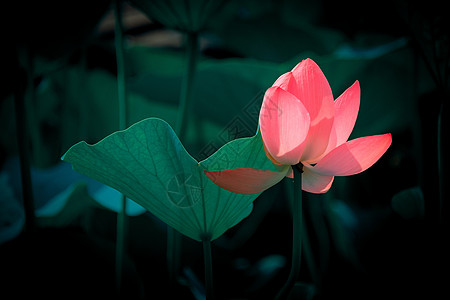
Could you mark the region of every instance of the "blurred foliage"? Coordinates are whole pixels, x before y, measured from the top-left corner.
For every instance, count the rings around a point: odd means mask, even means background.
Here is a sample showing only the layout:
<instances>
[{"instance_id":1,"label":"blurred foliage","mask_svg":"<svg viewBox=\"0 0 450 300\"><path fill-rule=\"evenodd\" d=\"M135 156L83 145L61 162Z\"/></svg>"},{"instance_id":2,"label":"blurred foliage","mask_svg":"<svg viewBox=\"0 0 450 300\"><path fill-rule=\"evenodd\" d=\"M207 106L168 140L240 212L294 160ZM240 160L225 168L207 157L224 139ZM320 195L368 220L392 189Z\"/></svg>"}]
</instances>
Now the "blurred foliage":
<instances>
[{"instance_id":1,"label":"blurred foliage","mask_svg":"<svg viewBox=\"0 0 450 300\"><path fill-rule=\"evenodd\" d=\"M436 275L441 268L440 260L447 248L442 244L439 230L424 231L422 224L422 206L434 200L437 180L435 166L435 136L437 112L448 88L448 19L444 1L411 4L407 1L380 1L364 3L355 0L342 2L310 1L243 0L225 2L214 16L192 23L196 7L205 1L194 1L189 11L172 3L178 12L159 19L150 6L142 7L143 1L129 1L157 22L160 26L126 31L130 36L126 52L130 124L148 117L159 117L174 126L176 117L185 54L182 47L148 48L132 42L134 35L170 28L184 31L201 30L201 55L194 87L193 98L184 146L196 160L205 159L226 142L235 138L254 135L260 106L265 91L278 77L304 58L311 57L321 67L332 87L335 99L357 79L361 85L361 108L352 138L392 131L393 143L386 156L367 172L346 178L337 178L330 192L322 196L307 195L305 219L312 255L320 280L313 280L310 270L314 264L307 264L300 275L305 284L299 285L296 292L304 296L317 292L322 299L331 299L338 295L353 299L385 297L385 291L402 298L414 295L434 298L444 280ZM2 171L0 178L1 212L2 229L17 226L11 236L0 235L4 242L18 234L21 226L20 196L14 187L19 179L6 171L5 162L17 154L13 92L31 81L34 88L34 99L29 101L32 166L48 169L59 163L61 155L81 139L93 144L118 129L117 91L115 58L112 36L95 30L109 9L110 0L69 2L53 1L10 1L3 4L1 23L2 36L6 42L1 46L2 82L0 89L0 164ZM237 258L251 266L276 253L288 257L290 253L286 229L290 227L285 200L291 191L289 179L262 194L255 202L254 210L247 219L216 241L217 273L217 289L225 293L224 297L266 298L282 285L286 269L276 269L265 277L249 275L252 268L238 267ZM82 187L87 178L74 178L68 171L51 176L76 184L65 197L69 201L54 219L41 219L43 225L83 228L83 233L43 231L35 241L22 237L0 247L3 260L16 279L31 266L45 268L40 261L42 254L51 262L56 248L74 254L81 266L96 265L94 260L81 259L76 250L90 258L99 257L98 253L112 253L111 242L114 238L114 213L90 202L94 191ZM167 290L164 261L164 225L146 214L131 218L130 255L138 269L147 296ZM200 274L198 248L185 240L184 264ZM54 190L52 197L45 196L47 202L65 189L53 179L45 177L46 185L39 186L36 193L44 195L45 188ZM15 249L40 245L39 250L24 263L19 256L10 258ZM45 279L29 275L27 281L46 284ZM245 291L252 284L260 284L260 290ZM77 247L63 246L61 240ZM190 298L183 289L182 299ZM273 278L265 284L260 283L268 277Z\"/></svg>"},{"instance_id":2,"label":"blurred foliage","mask_svg":"<svg viewBox=\"0 0 450 300\"><path fill-rule=\"evenodd\" d=\"M215 18L219 11L221 11L228 1L220 0L213 1L203 0L180 1L178 0L155 0L151 1L139 0L130 0L130 3L138 8L152 19L154 19L162 23L166 27L180 30L186 32L199 32L205 28L211 20Z\"/></svg>"},{"instance_id":3,"label":"blurred foliage","mask_svg":"<svg viewBox=\"0 0 450 300\"><path fill-rule=\"evenodd\" d=\"M412 219L416 218L418 219L423 218L424 208L424 203L423 194L420 187L414 187L409 189L404 190L398 193L393 196L391 205L393 210L405 219Z\"/></svg>"},{"instance_id":4,"label":"blurred foliage","mask_svg":"<svg viewBox=\"0 0 450 300\"><path fill-rule=\"evenodd\" d=\"M94 30L100 19L109 8L110 0L102 0L93 2L84 0L72 3L50 0L34 1L25 3L21 1L10 1L3 3L0 25L0 32L4 40L9 42L2 44L0 61L6 74L0 95L2 98L18 84L16 75L19 64L26 68L27 61L21 53L35 57L39 57L39 61L34 61L36 73L40 73L41 68L45 70L64 63L75 52L88 43L92 41ZM41 60L45 61L41 65Z\"/></svg>"}]
</instances>

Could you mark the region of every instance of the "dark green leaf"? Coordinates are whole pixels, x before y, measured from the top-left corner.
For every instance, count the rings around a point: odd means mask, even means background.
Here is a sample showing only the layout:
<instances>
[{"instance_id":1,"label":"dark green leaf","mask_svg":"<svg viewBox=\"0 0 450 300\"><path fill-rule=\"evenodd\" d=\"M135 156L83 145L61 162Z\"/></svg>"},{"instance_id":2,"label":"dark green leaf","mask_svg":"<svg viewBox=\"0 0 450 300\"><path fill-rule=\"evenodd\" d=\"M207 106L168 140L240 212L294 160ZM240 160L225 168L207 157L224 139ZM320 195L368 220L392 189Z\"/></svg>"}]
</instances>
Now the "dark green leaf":
<instances>
[{"instance_id":1,"label":"dark green leaf","mask_svg":"<svg viewBox=\"0 0 450 300\"><path fill-rule=\"evenodd\" d=\"M207 178L202 168L186 151L169 125L160 119L150 118L137 123L126 130L113 133L95 145L89 145L84 142L77 143L64 155L63 160L72 163L75 170L83 174L100 181L118 190L147 209L160 219L180 232L196 240L201 240L207 237L214 239L220 236L228 229L236 224L251 212L253 200L259 195L242 195L229 192L218 187Z\"/></svg>"}]
</instances>

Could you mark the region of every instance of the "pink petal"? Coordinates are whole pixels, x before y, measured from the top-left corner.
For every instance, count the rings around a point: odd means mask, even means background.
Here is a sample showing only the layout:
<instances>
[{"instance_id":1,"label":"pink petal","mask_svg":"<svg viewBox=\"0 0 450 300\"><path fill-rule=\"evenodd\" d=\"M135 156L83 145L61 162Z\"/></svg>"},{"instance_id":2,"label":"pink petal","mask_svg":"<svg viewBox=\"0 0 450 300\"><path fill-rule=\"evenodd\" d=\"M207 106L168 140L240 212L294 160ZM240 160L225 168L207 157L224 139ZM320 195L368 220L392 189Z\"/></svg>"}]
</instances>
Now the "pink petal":
<instances>
[{"instance_id":1,"label":"pink petal","mask_svg":"<svg viewBox=\"0 0 450 300\"><path fill-rule=\"evenodd\" d=\"M335 109L335 117L333 126L336 133L336 146L339 146L347 141L354 127L357 117L359 109L360 101L360 86L358 81L357 81L339 96L334 103Z\"/></svg>"},{"instance_id":2,"label":"pink petal","mask_svg":"<svg viewBox=\"0 0 450 300\"><path fill-rule=\"evenodd\" d=\"M287 72L279 77L275 82L273 85L273 86L277 86L285 90L285 91L289 91L295 89L296 83L295 79L292 73L293 72Z\"/></svg>"},{"instance_id":3,"label":"pink petal","mask_svg":"<svg viewBox=\"0 0 450 300\"><path fill-rule=\"evenodd\" d=\"M289 168L287 167L281 172L277 172L266 170L247 168L242 168L220 171L204 171L207 177L213 182L219 186L231 192L242 194L253 194L260 193L276 184L284 178Z\"/></svg>"},{"instance_id":4,"label":"pink petal","mask_svg":"<svg viewBox=\"0 0 450 300\"><path fill-rule=\"evenodd\" d=\"M359 82L357 81L339 96L334 103L335 110L334 121L327 148L321 157L317 158L317 161L311 162L312 163L316 162L336 147L339 146L347 141L354 127L358 114L360 102L360 89Z\"/></svg>"},{"instance_id":5,"label":"pink petal","mask_svg":"<svg viewBox=\"0 0 450 300\"><path fill-rule=\"evenodd\" d=\"M295 84L289 82L288 91L298 98L304 105L310 116L310 129L308 133L305 149L302 156L302 161L309 161L320 156L326 150L333 123L334 115L334 101L331 89L325 76L316 63L310 59L306 59L301 62L291 71L295 79Z\"/></svg>"},{"instance_id":6,"label":"pink petal","mask_svg":"<svg viewBox=\"0 0 450 300\"><path fill-rule=\"evenodd\" d=\"M305 145L305 139L308 133L310 121L309 115L303 104L294 96L290 93L278 87L271 87L266 91L260 113L259 120L262 138L265 146L273 159L282 164L289 165L294 165L299 162Z\"/></svg>"},{"instance_id":7,"label":"pink petal","mask_svg":"<svg viewBox=\"0 0 450 300\"><path fill-rule=\"evenodd\" d=\"M293 170L292 167L290 167L286 175L286 177L288 177L292 179L294 178Z\"/></svg>"},{"instance_id":8,"label":"pink petal","mask_svg":"<svg viewBox=\"0 0 450 300\"><path fill-rule=\"evenodd\" d=\"M324 175L333 176L346 176L359 173L367 169L371 166L384 154L391 144L392 140L391 134L383 134L358 138L345 143L332 150L313 167L314 172Z\"/></svg>"},{"instance_id":9,"label":"pink petal","mask_svg":"<svg viewBox=\"0 0 450 300\"><path fill-rule=\"evenodd\" d=\"M264 143L264 140L263 143L263 147L266 155L273 164L277 166L281 166L283 165L279 162L275 160L267 149L267 148Z\"/></svg>"},{"instance_id":10,"label":"pink petal","mask_svg":"<svg viewBox=\"0 0 450 300\"><path fill-rule=\"evenodd\" d=\"M334 179L334 176L325 176L318 174L314 172L309 168L305 166L304 166L303 170L302 183L302 189L305 191L313 193L324 193L328 191L331 187Z\"/></svg>"}]
</instances>

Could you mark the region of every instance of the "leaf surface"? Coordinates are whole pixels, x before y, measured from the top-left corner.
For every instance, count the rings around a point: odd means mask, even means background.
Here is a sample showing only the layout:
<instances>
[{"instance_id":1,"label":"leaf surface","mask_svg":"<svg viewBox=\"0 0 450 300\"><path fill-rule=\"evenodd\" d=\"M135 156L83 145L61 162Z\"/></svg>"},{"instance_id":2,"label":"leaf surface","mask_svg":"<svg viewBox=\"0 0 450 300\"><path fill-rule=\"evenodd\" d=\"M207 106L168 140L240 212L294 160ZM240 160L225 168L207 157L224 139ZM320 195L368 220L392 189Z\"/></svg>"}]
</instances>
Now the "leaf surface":
<instances>
[{"instance_id":1,"label":"leaf surface","mask_svg":"<svg viewBox=\"0 0 450 300\"><path fill-rule=\"evenodd\" d=\"M242 168L250 168L273 171L281 171L267 157L265 153L260 131L259 129L255 136L236 139L227 143L206 159L200 162L200 165L208 171L221 171Z\"/></svg>"},{"instance_id":2,"label":"leaf surface","mask_svg":"<svg viewBox=\"0 0 450 300\"><path fill-rule=\"evenodd\" d=\"M251 212L253 200L260 194L242 195L229 192L217 186L206 177L203 167L187 152L170 126L164 121L154 118L150 118L141 121L125 130L116 132L108 136L96 144L90 145L84 142L77 143L69 149L62 159L72 164L75 170L110 186L118 190L148 210L161 220L187 236L199 241L207 237L215 239L244 218Z\"/></svg>"}]
</instances>

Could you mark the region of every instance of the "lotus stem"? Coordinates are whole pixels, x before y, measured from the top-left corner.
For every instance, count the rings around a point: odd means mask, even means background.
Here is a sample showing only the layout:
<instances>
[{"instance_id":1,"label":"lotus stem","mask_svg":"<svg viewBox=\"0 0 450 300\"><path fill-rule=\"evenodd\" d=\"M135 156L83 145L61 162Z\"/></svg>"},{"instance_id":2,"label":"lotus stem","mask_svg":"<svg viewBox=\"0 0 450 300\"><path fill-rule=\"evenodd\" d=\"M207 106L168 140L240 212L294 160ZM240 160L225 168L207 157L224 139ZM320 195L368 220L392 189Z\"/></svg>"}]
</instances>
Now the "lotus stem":
<instances>
[{"instance_id":1,"label":"lotus stem","mask_svg":"<svg viewBox=\"0 0 450 300\"><path fill-rule=\"evenodd\" d=\"M196 71L198 51L198 34L191 32L186 34L187 35L186 44L186 65L182 81L177 119L175 126L175 131L181 141L184 142L186 131L187 116L192 97L192 88ZM174 283L179 274L181 255L181 235L175 230L169 226L167 230L167 262L169 273L169 278L172 284Z\"/></svg>"},{"instance_id":2,"label":"lotus stem","mask_svg":"<svg viewBox=\"0 0 450 300\"><path fill-rule=\"evenodd\" d=\"M19 67L17 80L18 84L15 93L15 109L17 137L20 163L24 209L25 215L25 223L24 228L25 232L33 232L35 228L35 218L32 182L30 170L31 164L30 165L29 134L29 128L27 118L27 113L31 113L27 109L27 103L31 103L34 96L33 75L32 58L29 51L25 50L20 53L24 55L27 63L26 68L26 85L20 84L25 81L21 77L21 70Z\"/></svg>"},{"instance_id":3,"label":"lotus stem","mask_svg":"<svg viewBox=\"0 0 450 300\"><path fill-rule=\"evenodd\" d=\"M124 47L122 14L123 14L122 0L115 0L114 4L115 20L115 47L116 53L117 75L118 106L119 108L119 130L126 129L127 125L127 116L128 112L127 105L127 100L125 63Z\"/></svg>"},{"instance_id":4,"label":"lotus stem","mask_svg":"<svg viewBox=\"0 0 450 300\"><path fill-rule=\"evenodd\" d=\"M198 53L198 34L194 32L190 33L187 33L186 46L186 54L187 60L182 82L178 112L176 124L175 131L182 142L184 142L184 139L186 131L187 116L192 97L192 89L196 70Z\"/></svg>"},{"instance_id":5,"label":"lotus stem","mask_svg":"<svg viewBox=\"0 0 450 300\"><path fill-rule=\"evenodd\" d=\"M438 172L439 182L439 225L448 225L448 206L445 199L448 199L448 194L446 186L446 182L448 182L448 167L449 165L447 156L448 154L448 149L447 143L443 142L444 137L448 137L448 103L449 99L445 93L442 101L438 117L438 122L437 145L438 150L437 153Z\"/></svg>"},{"instance_id":6,"label":"lotus stem","mask_svg":"<svg viewBox=\"0 0 450 300\"><path fill-rule=\"evenodd\" d=\"M122 15L123 13L122 0L114 0L115 26L115 46L116 52L117 74L118 108L119 106L119 130L124 130L127 126L128 120L127 98L125 74L125 60L124 49L123 30ZM116 238L116 287L120 294L121 290L122 292L123 266L126 248L127 236L127 225L128 219L126 213L126 196L122 194L121 201L121 209L118 213L117 217Z\"/></svg>"},{"instance_id":7,"label":"lotus stem","mask_svg":"<svg viewBox=\"0 0 450 300\"><path fill-rule=\"evenodd\" d=\"M180 263L181 253L181 237L178 231L169 226L167 228L167 264L169 275L169 280L171 285L174 285L176 281L179 274Z\"/></svg>"},{"instance_id":8,"label":"lotus stem","mask_svg":"<svg viewBox=\"0 0 450 300\"><path fill-rule=\"evenodd\" d=\"M214 299L213 278L212 265L211 244L211 240L208 238L204 240L203 241L204 264L205 270L205 289L206 299L208 300L212 300Z\"/></svg>"},{"instance_id":9,"label":"lotus stem","mask_svg":"<svg viewBox=\"0 0 450 300\"><path fill-rule=\"evenodd\" d=\"M289 276L285 284L276 297L277 300L287 299L298 277L300 269L301 263L302 233L302 222L303 224L302 215L302 171L303 165L299 164L292 167L294 174L294 199L292 209L293 220L292 257L291 268Z\"/></svg>"}]
</instances>

